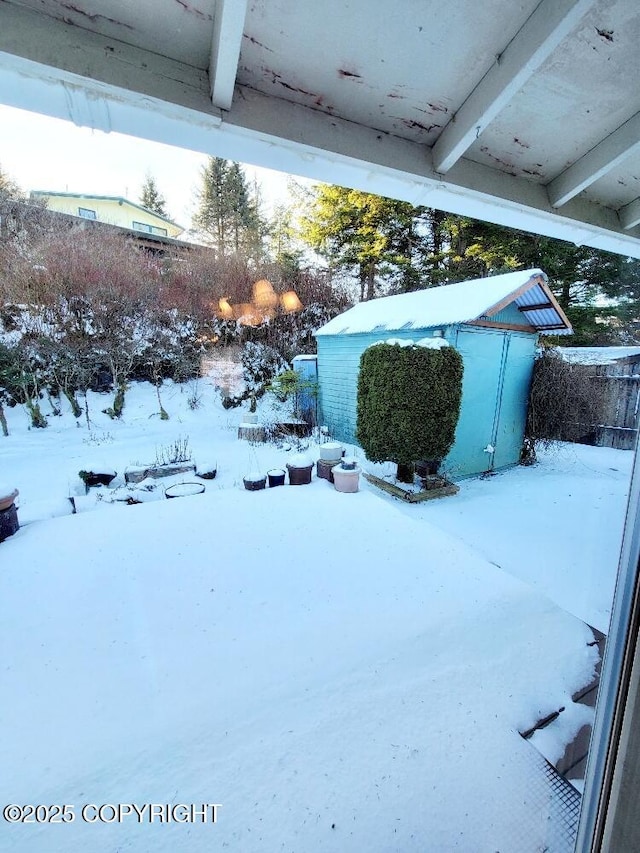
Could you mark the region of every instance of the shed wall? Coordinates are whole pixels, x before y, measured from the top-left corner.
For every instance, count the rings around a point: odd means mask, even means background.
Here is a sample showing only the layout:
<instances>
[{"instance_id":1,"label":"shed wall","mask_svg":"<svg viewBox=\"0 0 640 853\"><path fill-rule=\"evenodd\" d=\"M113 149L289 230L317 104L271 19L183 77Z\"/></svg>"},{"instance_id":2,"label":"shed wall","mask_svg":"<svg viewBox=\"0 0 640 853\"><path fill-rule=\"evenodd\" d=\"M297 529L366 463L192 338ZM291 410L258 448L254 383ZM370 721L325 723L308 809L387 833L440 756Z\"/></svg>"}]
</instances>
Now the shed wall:
<instances>
[{"instance_id":1,"label":"shed wall","mask_svg":"<svg viewBox=\"0 0 640 853\"><path fill-rule=\"evenodd\" d=\"M529 325L525 313L521 312L515 303L511 303L500 311L492 315L489 319L494 322L509 323L520 325ZM531 326L531 331L534 335L537 331Z\"/></svg>"},{"instance_id":2,"label":"shed wall","mask_svg":"<svg viewBox=\"0 0 640 853\"><path fill-rule=\"evenodd\" d=\"M320 422L328 427L331 435L341 442L357 445L356 438L357 384L361 354L371 345L391 338L414 341L422 337L433 336L434 329L372 333L333 335L318 335L317 340L319 399L319 414Z\"/></svg>"},{"instance_id":3,"label":"shed wall","mask_svg":"<svg viewBox=\"0 0 640 853\"><path fill-rule=\"evenodd\" d=\"M464 365L463 395L455 442L443 466L449 476L455 479L515 464L519 459L524 432L537 335L525 333L460 326L447 329L445 336L462 354ZM327 336L317 336L320 418L337 440L356 445L357 380L361 355L369 345L392 338L414 340L433 335L434 329L407 331Z\"/></svg>"}]
</instances>

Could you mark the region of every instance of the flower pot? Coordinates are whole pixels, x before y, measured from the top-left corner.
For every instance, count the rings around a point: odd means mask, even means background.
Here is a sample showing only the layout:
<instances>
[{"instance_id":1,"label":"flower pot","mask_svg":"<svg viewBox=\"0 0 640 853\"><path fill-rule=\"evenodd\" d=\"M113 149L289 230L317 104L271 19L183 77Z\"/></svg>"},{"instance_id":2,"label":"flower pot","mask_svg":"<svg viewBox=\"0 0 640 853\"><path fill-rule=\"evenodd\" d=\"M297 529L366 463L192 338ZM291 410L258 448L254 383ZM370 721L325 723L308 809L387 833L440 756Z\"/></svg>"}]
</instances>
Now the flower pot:
<instances>
[{"instance_id":1,"label":"flower pot","mask_svg":"<svg viewBox=\"0 0 640 853\"><path fill-rule=\"evenodd\" d=\"M196 475L202 479L209 480L215 479L217 472L217 465L206 465L204 466L199 466L196 470Z\"/></svg>"},{"instance_id":2,"label":"flower pot","mask_svg":"<svg viewBox=\"0 0 640 853\"><path fill-rule=\"evenodd\" d=\"M360 470L358 467L346 469L342 464L335 466L332 470L334 485L336 491L347 493L354 493L358 491Z\"/></svg>"},{"instance_id":3,"label":"flower pot","mask_svg":"<svg viewBox=\"0 0 640 853\"><path fill-rule=\"evenodd\" d=\"M319 459L316 466L317 476L327 480L333 484L333 476L332 469L339 464L339 460L331 460L333 461Z\"/></svg>"},{"instance_id":4,"label":"flower pot","mask_svg":"<svg viewBox=\"0 0 640 853\"><path fill-rule=\"evenodd\" d=\"M0 492L0 511L8 509L12 506L19 493L18 489L12 489L14 490Z\"/></svg>"},{"instance_id":5,"label":"flower pot","mask_svg":"<svg viewBox=\"0 0 640 853\"><path fill-rule=\"evenodd\" d=\"M267 474L269 486L271 488L278 486L283 486L285 482L285 478L286 474L284 470L280 469L273 469L269 471L268 470Z\"/></svg>"},{"instance_id":6,"label":"flower pot","mask_svg":"<svg viewBox=\"0 0 640 853\"><path fill-rule=\"evenodd\" d=\"M204 484L198 483L179 483L181 484L176 484L165 489L165 494L166 498L173 498L204 493L205 489Z\"/></svg>"},{"instance_id":7,"label":"flower pot","mask_svg":"<svg viewBox=\"0 0 640 853\"><path fill-rule=\"evenodd\" d=\"M0 493L0 543L18 531L19 525L16 508L14 502L19 493L17 489L13 489L10 491L3 489Z\"/></svg>"},{"instance_id":8,"label":"flower pot","mask_svg":"<svg viewBox=\"0 0 640 853\"><path fill-rule=\"evenodd\" d=\"M311 481L313 464L311 464L298 466L287 463L287 468L289 476L289 485L298 485L309 484Z\"/></svg>"},{"instance_id":9,"label":"flower pot","mask_svg":"<svg viewBox=\"0 0 640 853\"><path fill-rule=\"evenodd\" d=\"M250 473L243 478L245 489L251 491L255 491L264 489L266 485L266 476L259 473Z\"/></svg>"},{"instance_id":10,"label":"flower pot","mask_svg":"<svg viewBox=\"0 0 640 853\"><path fill-rule=\"evenodd\" d=\"M323 461L333 461L338 462L342 457L344 451L342 445L337 442L328 442L320 446L320 459Z\"/></svg>"},{"instance_id":11,"label":"flower pot","mask_svg":"<svg viewBox=\"0 0 640 853\"><path fill-rule=\"evenodd\" d=\"M415 471L418 476L422 478L425 478L429 476L437 475L440 465L441 460L423 460L415 463Z\"/></svg>"}]
</instances>

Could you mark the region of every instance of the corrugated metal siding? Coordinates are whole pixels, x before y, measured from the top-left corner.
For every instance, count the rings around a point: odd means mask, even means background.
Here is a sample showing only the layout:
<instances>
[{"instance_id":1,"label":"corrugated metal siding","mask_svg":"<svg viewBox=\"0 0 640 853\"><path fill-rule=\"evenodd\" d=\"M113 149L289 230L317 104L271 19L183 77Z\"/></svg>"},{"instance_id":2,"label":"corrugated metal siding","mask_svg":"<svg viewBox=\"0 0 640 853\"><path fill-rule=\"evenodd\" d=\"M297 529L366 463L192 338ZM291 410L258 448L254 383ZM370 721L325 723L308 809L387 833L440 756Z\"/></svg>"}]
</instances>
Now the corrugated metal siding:
<instances>
[{"instance_id":1,"label":"corrugated metal siding","mask_svg":"<svg viewBox=\"0 0 640 853\"><path fill-rule=\"evenodd\" d=\"M526 321L540 329L552 329L554 334L569 334L570 330L565 327L563 322L555 307L550 307L531 312L520 312L520 316L526 318ZM520 307L545 304L550 299L540 285L536 285L518 296L516 300L516 305ZM553 326L563 325L563 328L553 328Z\"/></svg>"},{"instance_id":2,"label":"corrugated metal siding","mask_svg":"<svg viewBox=\"0 0 640 853\"><path fill-rule=\"evenodd\" d=\"M536 284L517 297L516 302L518 306L529 306L544 303L548 301L547 295L543 289L539 284Z\"/></svg>"},{"instance_id":3,"label":"corrugated metal siding","mask_svg":"<svg viewBox=\"0 0 640 853\"><path fill-rule=\"evenodd\" d=\"M526 317L529 322L542 329L549 329L559 334L563 334L568 330L564 329L553 330L553 326L559 324L560 320L556 311L554 308L545 308L532 311L528 311L520 316Z\"/></svg>"}]
</instances>

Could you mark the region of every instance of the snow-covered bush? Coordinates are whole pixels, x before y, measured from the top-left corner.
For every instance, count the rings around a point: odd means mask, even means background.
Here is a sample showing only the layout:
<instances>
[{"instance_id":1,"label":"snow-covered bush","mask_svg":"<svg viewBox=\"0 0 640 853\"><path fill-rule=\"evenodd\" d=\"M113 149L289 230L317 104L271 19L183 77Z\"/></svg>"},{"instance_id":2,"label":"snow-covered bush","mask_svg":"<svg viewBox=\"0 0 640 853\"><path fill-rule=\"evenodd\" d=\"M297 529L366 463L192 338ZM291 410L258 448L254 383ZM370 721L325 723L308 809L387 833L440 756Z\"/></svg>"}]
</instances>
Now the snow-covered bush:
<instances>
[{"instance_id":1,"label":"snow-covered bush","mask_svg":"<svg viewBox=\"0 0 640 853\"><path fill-rule=\"evenodd\" d=\"M257 396L261 396L269 384L276 376L289 368L289 364L274 347L258 342L248 341L243 347L241 358L243 369L243 377L248 391Z\"/></svg>"},{"instance_id":2,"label":"snow-covered bush","mask_svg":"<svg viewBox=\"0 0 640 853\"><path fill-rule=\"evenodd\" d=\"M245 388L243 392L236 396L224 395L222 401L224 408L233 408L238 406L248 399L254 400L263 396L276 376L288 370L290 366L275 348L261 342L247 341L242 348L241 358Z\"/></svg>"}]
</instances>

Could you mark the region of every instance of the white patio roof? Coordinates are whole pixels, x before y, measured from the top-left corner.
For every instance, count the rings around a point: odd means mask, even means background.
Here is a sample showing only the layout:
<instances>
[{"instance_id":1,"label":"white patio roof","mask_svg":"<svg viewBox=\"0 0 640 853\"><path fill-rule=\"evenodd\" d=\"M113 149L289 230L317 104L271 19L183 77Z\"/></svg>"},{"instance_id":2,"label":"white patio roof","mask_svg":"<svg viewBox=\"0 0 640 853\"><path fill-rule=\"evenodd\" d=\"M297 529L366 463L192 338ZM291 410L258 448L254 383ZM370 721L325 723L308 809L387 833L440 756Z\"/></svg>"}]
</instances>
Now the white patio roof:
<instances>
[{"instance_id":1,"label":"white patio roof","mask_svg":"<svg viewBox=\"0 0 640 853\"><path fill-rule=\"evenodd\" d=\"M0 4L0 101L106 131L117 131L403 199L637 257L640 252L640 20L635 0L488 0L484 2L423 0L390 5L384 0L346 3L340 0L94 0L4 0Z\"/></svg>"}]
</instances>

